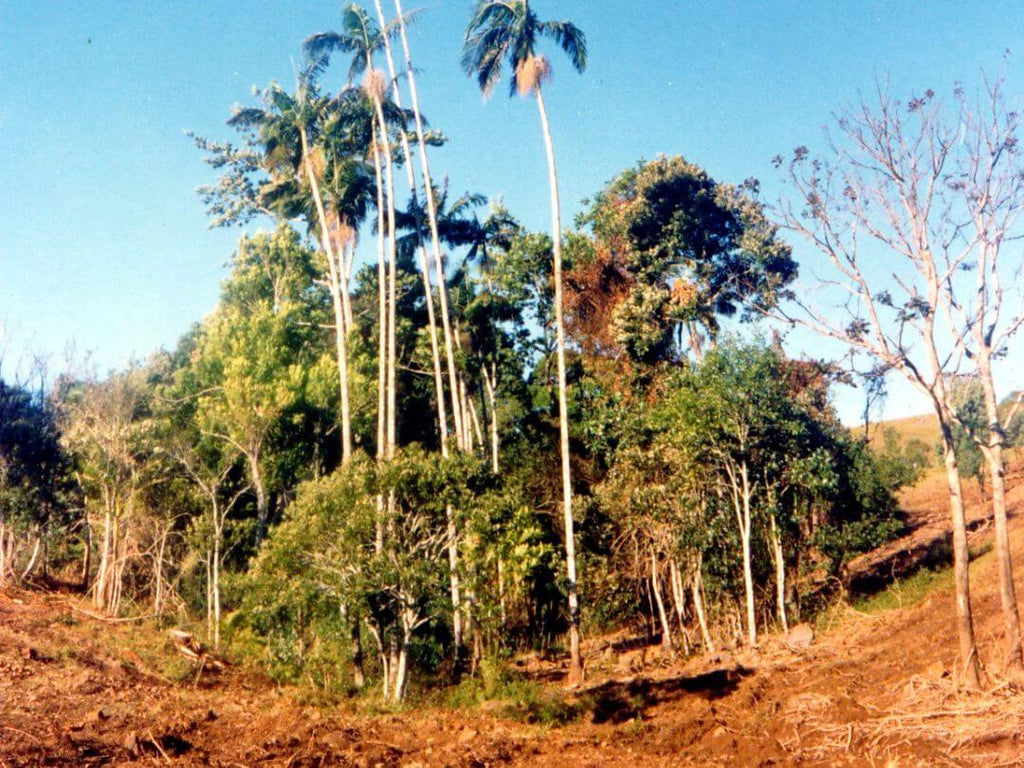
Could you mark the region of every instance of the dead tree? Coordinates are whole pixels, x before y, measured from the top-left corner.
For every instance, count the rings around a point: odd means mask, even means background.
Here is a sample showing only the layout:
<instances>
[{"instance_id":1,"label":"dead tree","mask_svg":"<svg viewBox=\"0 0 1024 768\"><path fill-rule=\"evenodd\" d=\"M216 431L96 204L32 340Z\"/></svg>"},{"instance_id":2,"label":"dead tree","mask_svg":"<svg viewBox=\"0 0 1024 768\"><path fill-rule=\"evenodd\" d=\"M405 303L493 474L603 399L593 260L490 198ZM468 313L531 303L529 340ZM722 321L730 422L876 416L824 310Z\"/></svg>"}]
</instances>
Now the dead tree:
<instances>
[{"instance_id":1,"label":"dead tree","mask_svg":"<svg viewBox=\"0 0 1024 768\"><path fill-rule=\"evenodd\" d=\"M1007 291L1019 286L1024 263L1019 252L1007 253L1006 246L1024 236L1019 216L1024 205L1024 159L1018 146L1022 115L1007 107L1001 92L1002 78L986 83L981 98L973 104L957 89L959 133L950 172L944 181L947 189L941 232L948 237L941 242L943 306L957 351L974 362L974 372L982 393L987 424L980 432L964 421L960 422L978 446L984 458L992 489L992 504L1004 626L1006 666L1018 670L1024 669L1024 653L1014 580L1007 521L1004 450L1005 432L1021 400L1004 416L999 413L995 367L1008 354L1010 342L1024 323L1020 292L1015 302L1007 302Z\"/></svg>"},{"instance_id":2,"label":"dead tree","mask_svg":"<svg viewBox=\"0 0 1024 768\"><path fill-rule=\"evenodd\" d=\"M943 246L957 237L947 215L954 192L947 181L962 150L957 120L947 120L942 106L931 90L904 102L890 96L887 83L878 83L873 99L838 113L834 129L826 134L828 150L822 158L813 158L805 147L798 148L786 165L791 192L778 208L784 225L803 237L821 257L806 265L818 278L817 290L797 291L794 310L778 312L781 317L870 357L873 367L881 366L900 375L926 397L939 421L949 497L953 537L957 625L963 680L972 689L981 686L981 668L973 626L968 566L969 553L961 482L953 437L954 416L946 386L950 374L958 371L966 355L951 336L959 332L944 320L945 284L952 276L943 258Z\"/></svg>"}]
</instances>

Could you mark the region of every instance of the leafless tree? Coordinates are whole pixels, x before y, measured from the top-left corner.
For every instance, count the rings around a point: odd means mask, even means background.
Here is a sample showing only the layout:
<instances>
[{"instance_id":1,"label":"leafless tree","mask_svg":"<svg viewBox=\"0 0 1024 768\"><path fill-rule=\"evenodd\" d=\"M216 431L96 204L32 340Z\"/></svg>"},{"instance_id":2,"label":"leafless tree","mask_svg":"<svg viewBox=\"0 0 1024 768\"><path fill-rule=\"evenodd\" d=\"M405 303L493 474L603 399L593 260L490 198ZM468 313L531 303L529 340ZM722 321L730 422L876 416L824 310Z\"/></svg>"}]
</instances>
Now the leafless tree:
<instances>
[{"instance_id":1,"label":"leafless tree","mask_svg":"<svg viewBox=\"0 0 1024 768\"><path fill-rule=\"evenodd\" d=\"M977 134L980 124L967 119L960 99L960 109L949 111L930 89L905 101L890 96L888 83L879 82L872 97L836 114L834 127L826 132L827 152L814 159L805 147L798 148L786 165L791 192L779 203L781 221L811 244L821 258L807 265L818 279L818 291L799 291L794 310L779 313L786 319L867 355L873 364L900 374L930 402L939 422L952 518L957 622L963 679L971 688L981 685L981 667L974 633L968 567L968 544L962 489L953 437L956 415L950 403L947 382L967 361L971 328L956 322L948 286L954 283L976 246L966 247L964 191L955 181L962 169L974 167L993 178L1003 170L975 156L985 142L966 139ZM950 250L955 243L963 243L960 254Z\"/></svg>"}]
</instances>

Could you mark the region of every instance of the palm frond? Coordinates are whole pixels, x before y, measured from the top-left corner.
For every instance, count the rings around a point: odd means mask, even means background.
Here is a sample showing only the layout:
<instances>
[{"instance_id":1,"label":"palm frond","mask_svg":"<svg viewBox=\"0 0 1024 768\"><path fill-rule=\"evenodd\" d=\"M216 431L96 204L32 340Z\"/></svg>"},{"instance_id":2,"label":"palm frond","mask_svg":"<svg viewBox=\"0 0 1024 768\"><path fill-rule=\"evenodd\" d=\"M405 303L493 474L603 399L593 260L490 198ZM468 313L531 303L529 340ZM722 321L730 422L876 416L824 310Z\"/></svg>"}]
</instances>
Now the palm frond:
<instances>
[{"instance_id":1,"label":"palm frond","mask_svg":"<svg viewBox=\"0 0 1024 768\"><path fill-rule=\"evenodd\" d=\"M227 122L229 126L240 128L259 127L263 125L269 117L268 113L263 109L255 107L250 107L246 108L236 107Z\"/></svg>"},{"instance_id":2,"label":"palm frond","mask_svg":"<svg viewBox=\"0 0 1024 768\"><path fill-rule=\"evenodd\" d=\"M538 32L554 40L567 55L574 68L581 73L586 69L588 52L586 40L584 33L572 23L567 21L551 21L538 23Z\"/></svg>"},{"instance_id":3,"label":"palm frond","mask_svg":"<svg viewBox=\"0 0 1024 768\"><path fill-rule=\"evenodd\" d=\"M307 37L302 44L302 51L311 59L319 59L324 58L329 60L330 55L337 51L349 53L354 52L353 41L347 36L331 31L315 33Z\"/></svg>"}]
</instances>

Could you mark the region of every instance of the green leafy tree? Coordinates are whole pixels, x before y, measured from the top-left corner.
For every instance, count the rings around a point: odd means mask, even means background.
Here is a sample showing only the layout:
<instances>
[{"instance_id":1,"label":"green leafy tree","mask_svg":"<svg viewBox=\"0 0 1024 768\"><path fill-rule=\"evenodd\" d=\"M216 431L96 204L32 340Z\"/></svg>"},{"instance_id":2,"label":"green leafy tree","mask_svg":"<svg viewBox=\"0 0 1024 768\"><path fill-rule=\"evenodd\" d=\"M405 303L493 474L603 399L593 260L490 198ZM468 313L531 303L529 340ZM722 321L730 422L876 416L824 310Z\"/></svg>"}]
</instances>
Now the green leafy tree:
<instances>
[{"instance_id":1,"label":"green leafy tree","mask_svg":"<svg viewBox=\"0 0 1024 768\"><path fill-rule=\"evenodd\" d=\"M588 331L612 348L625 350L632 361L649 362L682 353L687 347L699 356L707 339L713 344L719 334L721 317L758 317L789 295L789 285L797 273L797 266L757 197L758 184L750 180L737 187L716 182L702 168L677 156L644 161L616 176L596 197L578 223L586 228L594 240L574 249L580 262L569 279L580 284L574 305L584 317L596 314L600 322Z\"/></svg>"}]
</instances>

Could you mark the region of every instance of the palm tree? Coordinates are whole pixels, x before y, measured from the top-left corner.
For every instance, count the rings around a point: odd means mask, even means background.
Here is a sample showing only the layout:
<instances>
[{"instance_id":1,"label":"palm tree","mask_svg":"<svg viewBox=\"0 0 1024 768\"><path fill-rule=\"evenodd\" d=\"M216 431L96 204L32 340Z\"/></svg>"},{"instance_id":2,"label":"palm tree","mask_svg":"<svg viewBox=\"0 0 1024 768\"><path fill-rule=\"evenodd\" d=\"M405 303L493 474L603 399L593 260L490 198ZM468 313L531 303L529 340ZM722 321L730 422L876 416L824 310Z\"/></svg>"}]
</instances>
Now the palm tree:
<instances>
[{"instance_id":1,"label":"palm tree","mask_svg":"<svg viewBox=\"0 0 1024 768\"><path fill-rule=\"evenodd\" d=\"M464 448L466 434L457 394L458 390L454 344L455 338L452 330L448 303L445 267L440 245L436 200L428 193L426 199L432 250L439 291L439 306L442 323L448 377L452 402L453 420L457 445ZM403 12L400 0L395 0L396 22L402 44L406 67L406 76L410 91L412 111L416 133L419 158L424 187L428 191L434 189L426 148L427 144L407 33L407 17Z\"/></svg>"},{"instance_id":2,"label":"palm tree","mask_svg":"<svg viewBox=\"0 0 1024 768\"><path fill-rule=\"evenodd\" d=\"M386 360L386 373L379 379L380 391L387 396L382 400L379 393L378 455L381 442L386 446L383 454L389 459L394 457L396 442L396 373L397 339L396 335L397 303L393 158L384 106L389 84L383 74L373 67L373 56L383 49L385 37L391 31L379 29L362 6L353 3L344 8L342 14L342 32L331 31L313 34L304 41L303 49L312 60L327 62L331 53L338 51L353 54L348 73L349 83L363 73L363 89L372 101L376 115L376 128L373 144L374 167L378 182L378 201L379 263L384 261L383 248L385 241L388 269L386 290L381 279L382 313L380 329L381 339L381 352L385 352L383 340L386 336L386 353L380 356ZM382 210L385 204L387 212L386 229L384 225ZM383 155L383 179L381 179L381 155ZM386 420L386 435L380 429Z\"/></svg>"},{"instance_id":3,"label":"palm tree","mask_svg":"<svg viewBox=\"0 0 1024 768\"><path fill-rule=\"evenodd\" d=\"M550 78L550 62L536 52L537 44L542 37L550 38L567 54L574 68L581 73L586 69L587 49L584 33L568 21L540 21L526 0L480 0L466 32L462 58L463 69L471 76L475 76L486 99L500 79L503 63L507 61L514 74L510 82L510 94L534 95L538 106L548 164L552 219L556 340L561 460L570 625L571 664L570 679L580 680L582 673L579 645L579 614L572 507L572 491L568 432L563 313L560 205L555 157L541 86Z\"/></svg>"},{"instance_id":4,"label":"palm tree","mask_svg":"<svg viewBox=\"0 0 1024 768\"><path fill-rule=\"evenodd\" d=\"M336 347L341 407L342 464L348 464L352 455L351 415L349 397L346 328L343 293L347 294L343 277L343 257L335 250L341 243L331 234L340 228L332 227L320 188L320 178L324 168L317 168L311 143L323 136L323 126L330 113L330 102L320 97L312 81L315 66L302 73L294 96L273 83L264 94L265 108L238 109L228 123L234 127L256 129L264 149L265 164L272 179L259 192L269 208L286 216L297 207L304 208L305 196L298 187L303 175L308 183L318 225L320 242L325 252L335 317Z\"/></svg>"}]
</instances>

